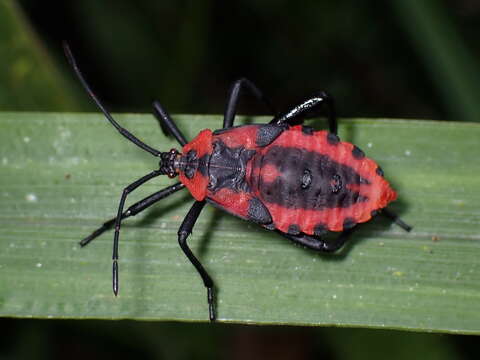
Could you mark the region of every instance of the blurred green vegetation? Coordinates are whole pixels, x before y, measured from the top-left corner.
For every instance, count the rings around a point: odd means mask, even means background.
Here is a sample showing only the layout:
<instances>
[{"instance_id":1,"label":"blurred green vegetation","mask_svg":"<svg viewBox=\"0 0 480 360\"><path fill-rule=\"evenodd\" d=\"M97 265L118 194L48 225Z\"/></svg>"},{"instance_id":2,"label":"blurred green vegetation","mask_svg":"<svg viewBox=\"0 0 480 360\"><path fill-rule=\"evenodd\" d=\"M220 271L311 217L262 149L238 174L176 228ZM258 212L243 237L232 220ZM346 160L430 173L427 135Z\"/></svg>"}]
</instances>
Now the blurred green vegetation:
<instances>
[{"instance_id":1,"label":"blurred green vegetation","mask_svg":"<svg viewBox=\"0 0 480 360\"><path fill-rule=\"evenodd\" d=\"M0 1L0 110L86 110L95 111L77 85L63 58L60 41L68 38L80 60L82 68L102 98L116 111L149 111L150 100L158 97L170 112L199 113L219 113L223 111L225 95L230 82L242 75L251 78L278 104L287 104L315 90L323 89L335 94L341 116L422 118L479 121L480 5L475 1L362 1L328 1L308 0L300 3L283 0L271 1L158 1L124 2L87 0L74 2L20 1ZM0 357L5 358L82 358L114 355L118 358L136 355L146 358L249 358L273 356L281 358L291 354L284 344L288 343L296 359L321 357L329 359L404 358L466 359L475 357L475 338L354 329L320 329L253 327L201 324L165 324L132 322L5 320L1 323ZM261 113L263 109L247 99L242 103L243 113ZM249 349L256 352L244 354Z\"/></svg>"},{"instance_id":2,"label":"blurred green vegetation","mask_svg":"<svg viewBox=\"0 0 480 360\"><path fill-rule=\"evenodd\" d=\"M51 56L25 19L22 12L15 2L7 0L0 2L0 110L41 110L56 109L60 111L73 110L80 108L80 104L84 102L81 97L76 98L69 79L65 78L53 61Z\"/></svg>"},{"instance_id":3,"label":"blurred green vegetation","mask_svg":"<svg viewBox=\"0 0 480 360\"><path fill-rule=\"evenodd\" d=\"M55 2L55 6L33 0L22 0L22 4L49 54L56 59L58 68L67 71L60 44L63 39L69 40L86 74L103 99L117 111L150 111L150 101L157 97L171 113L221 113L223 109L227 89L234 79L245 76L257 83L279 108L320 89L327 90L336 97L340 115L348 117L376 117L417 118L478 121L480 109L479 28L480 6L471 1L443 2L439 0L378 2L372 0L362 1L361 5L353 0L327 1L308 0L298 4L287 0L230 2L209 0L201 1L166 1L116 2L112 0L71 2ZM261 114L265 109L247 100L242 104L243 112ZM68 71L65 78L74 79Z\"/></svg>"}]
</instances>

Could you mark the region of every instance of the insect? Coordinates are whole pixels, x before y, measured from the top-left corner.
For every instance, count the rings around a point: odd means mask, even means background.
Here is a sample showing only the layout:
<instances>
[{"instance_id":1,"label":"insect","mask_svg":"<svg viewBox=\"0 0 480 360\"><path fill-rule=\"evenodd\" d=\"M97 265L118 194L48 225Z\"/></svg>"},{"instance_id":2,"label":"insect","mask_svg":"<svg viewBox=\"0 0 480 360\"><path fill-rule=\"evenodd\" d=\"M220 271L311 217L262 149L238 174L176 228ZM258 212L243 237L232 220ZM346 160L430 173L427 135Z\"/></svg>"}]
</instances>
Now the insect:
<instances>
[{"instance_id":1,"label":"insect","mask_svg":"<svg viewBox=\"0 0 480 360\"><path fill-rule=\"evenodd\" d=\"M271 104L251 81L243 79L234 82L230 90L221 130L204 129L189 143L159 102L153 101L154 114L168 134L174 137L182 147L181 151L174 149L167 152L161 152L146 144L118 124L90 88L79 69L68 45L64 44L65 53L75 73L90 96L111 124L127 139L159 159L159 168L140 178L124 188L120 200L117 215L105 223L79 243L84 246L107 230L114 228L113 256L113 291L116 296L119 290L118 244L122 220L137 214L170 195L187 187L195 201L178 229L178 241L182 250L200 275L206 288L210 320L214 321L216 317L213 281L207 271L188 246L187 240L204 206L208 203L233 215L258 224L268 230L273 231L300 245L321 252L332 252L341 248L356 225L367 221L380 212L409 232L411 228L385 207L398 196L384 178L381 168L355 145L340 141L337 135L337 124L333 100L326 92L319 92L282 113L276 113ZM276 115L268 124L234 126L237 104L242 90L248 90ZM141 185L154 178L165 174L171 178L179 177L179 181L135 203L124 211L124 206L127 196ZM305 119L320 115L327 115L329 131L316 131L310 127L302 125ZM341 232L334 241L326 241L321 237L328 232Z\"/></svg>"}]
</instances>

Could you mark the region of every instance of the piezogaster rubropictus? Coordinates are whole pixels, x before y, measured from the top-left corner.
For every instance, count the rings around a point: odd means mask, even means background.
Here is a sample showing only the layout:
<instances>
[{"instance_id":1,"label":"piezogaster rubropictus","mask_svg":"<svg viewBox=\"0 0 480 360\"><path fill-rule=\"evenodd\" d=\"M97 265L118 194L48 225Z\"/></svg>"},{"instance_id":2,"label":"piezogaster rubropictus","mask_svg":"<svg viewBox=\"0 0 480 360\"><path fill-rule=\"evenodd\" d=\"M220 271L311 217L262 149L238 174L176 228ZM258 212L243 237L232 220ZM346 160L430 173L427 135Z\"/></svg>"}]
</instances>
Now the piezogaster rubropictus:
<instances>
[{"instance_id":1,"label":"piezogaster rubropictus","mask_svg":"<svg viewBox=\"0 0 480 360\"><path fill-rule=\"evenodd\" d=\"M323 252L333 252L342 247L356 224L365 222L381 212L408 232L411 228L385 207L398 196L386 180L380 167L353 144L340 141L337 135L337 123L332 99L326 92L319 92L283 113L276 113L270 103L253 83L246 79L237 80L231 87L225 112L222 129L212 131L205 128L189 143L157 100L153 103L154 113L167 134L173 136L182 147L181 151L174 149L167 152L161 152L144 143L117 123L95 95L80 72L69 47L66 43L63 48L70 63L83 86L111 124L126 138L144 150L159 158L159 168L133 182L123 190L117 215L80 242L83 247L111 227L115 228L113 248L113 292L118 295L118 244L121 221L135 215L168 196L186 187L195 200L178 230L178 241L184 253L199 273L207 290L210 320L215 320L214 283L204 267L191 251L186 241L205 204L210 204L240 218L256 223L310 249ZM248 90L275 114L268 124L233 126L239 97L242 89ZM137 202L124 211L124 205L127 195L144 183L160 175L166 175L173 178L178 176L180 181ZM324 114L328 118L329 131L317 131L310 127L302 125L305 119ZM341 232L334 241L326 241L321 237L328 232Z\"/></svg>"}]
</instances>

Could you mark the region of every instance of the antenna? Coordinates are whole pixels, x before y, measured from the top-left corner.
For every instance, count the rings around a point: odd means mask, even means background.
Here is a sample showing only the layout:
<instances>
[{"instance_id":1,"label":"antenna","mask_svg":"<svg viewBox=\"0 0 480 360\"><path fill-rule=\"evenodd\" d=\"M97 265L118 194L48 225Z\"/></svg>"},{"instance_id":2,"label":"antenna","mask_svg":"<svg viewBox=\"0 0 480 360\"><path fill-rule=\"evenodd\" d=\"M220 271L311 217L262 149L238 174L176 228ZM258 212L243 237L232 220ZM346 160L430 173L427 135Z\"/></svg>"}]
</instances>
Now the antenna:
<instances>
[{"instance_id":1,"label":"antenna","mask_svg":"<svg viewBox=\"0 0 480 360\"><path fill-rule=\"evenodd\" d=\"M103 113L110 123L126 138L135 144L139 147L155 156L160 156L161 152L151 147L140 140L124 128L117 123L109 112L93 92L91 88L83 76L79 68L68 44L65 40L63 46L65 54L71 66L82 85L88 94L93 100L98 107Z\"/></svg>"}]
</instances>

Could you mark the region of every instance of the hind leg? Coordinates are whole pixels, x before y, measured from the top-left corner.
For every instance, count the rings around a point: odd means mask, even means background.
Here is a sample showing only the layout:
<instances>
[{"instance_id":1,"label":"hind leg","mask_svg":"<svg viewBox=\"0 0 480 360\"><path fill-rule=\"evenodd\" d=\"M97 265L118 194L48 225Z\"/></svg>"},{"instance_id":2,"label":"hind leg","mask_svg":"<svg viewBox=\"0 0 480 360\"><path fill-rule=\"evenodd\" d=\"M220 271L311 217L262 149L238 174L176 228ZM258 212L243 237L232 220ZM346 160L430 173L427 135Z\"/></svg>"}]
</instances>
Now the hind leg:
<instances>
[{"instance_id":1,"label":"hind leg","mask_svg":"<svg viewBox=\"0 0 480 360\"><path fill-rule=\"evenodd\" d=\"M328 121L330 133L337 135L337 122L335 108L333 98L327 93L322 91L305 100L291 109L275 117L270 123L278 125L286 124L291 125L298 125L303 123L305 119L326 114Z\"/></svg>"},{"instance_id":2,"label":"hind leg","mask_svg":"<svg viewBox=\"0 0 480 360\"><path fill-rule=\"evenodd\" d=\"M264 103L271 113L276 114L276 112L270 102L256 86L249 80L245 78L241 78L233 83L230 89L227 104L224 115L224 119L223 128L229 128L233 126L234 120L236 113L239 99L242 89L247 89L252 94L260 101Z\"/></svg>"},{"instance_id":3,"label":"hind leg","mask_svg":"<svg viewBox=\"0 0 480 360\"><path fill-rule=\"evenodd\" d=\"M298 244L306 247L313 250L321 252L334 252L338 250L348 241L349 237L355 228L345 230L333 241L326 241L318 236L312 236L304 234L293 235L276 230L275 231L285 237L294 242Z\"/></svg>"}]
</instances>

